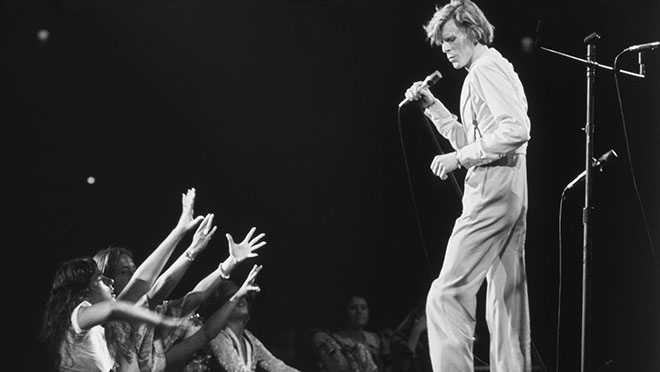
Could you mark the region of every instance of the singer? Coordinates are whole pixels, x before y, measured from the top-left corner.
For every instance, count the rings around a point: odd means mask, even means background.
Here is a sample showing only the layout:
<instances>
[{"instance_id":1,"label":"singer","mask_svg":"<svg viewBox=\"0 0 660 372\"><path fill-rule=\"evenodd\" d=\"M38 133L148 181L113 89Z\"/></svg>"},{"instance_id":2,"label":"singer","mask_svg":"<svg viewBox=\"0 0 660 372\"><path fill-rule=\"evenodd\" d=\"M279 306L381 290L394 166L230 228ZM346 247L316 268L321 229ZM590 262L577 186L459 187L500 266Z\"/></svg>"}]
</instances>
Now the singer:
<instances>
[{"instance_id":1,"label":"singer","mask_svg":"<svg viewBox=\"0 0 660 372\"><path fill-rule=\"evenodd\" d=\"M523 87L512 65L492 45L494 28L477 5L467 0L453 1L439 8L425 27L430 45L440 46L454 69L467 69L460 99L461 122L436 98L422 82L415 82L405 93L407 99L419 102L441 135L448 140L456 151L434 157L430 166L433 173L442 179L461 166L467 169L464 185L463 211L456 221L449 239L441 271L430 287L426 308L430 355L434 372L460 372L473 370L473 344L476 319L476 295L485 278L487 282L486 319L491 338L490 372L531 372L530 326L524 251L527 205L526 150L530 135L530 121L527 114L527 102Z\"/></svg>"}]
</instances>

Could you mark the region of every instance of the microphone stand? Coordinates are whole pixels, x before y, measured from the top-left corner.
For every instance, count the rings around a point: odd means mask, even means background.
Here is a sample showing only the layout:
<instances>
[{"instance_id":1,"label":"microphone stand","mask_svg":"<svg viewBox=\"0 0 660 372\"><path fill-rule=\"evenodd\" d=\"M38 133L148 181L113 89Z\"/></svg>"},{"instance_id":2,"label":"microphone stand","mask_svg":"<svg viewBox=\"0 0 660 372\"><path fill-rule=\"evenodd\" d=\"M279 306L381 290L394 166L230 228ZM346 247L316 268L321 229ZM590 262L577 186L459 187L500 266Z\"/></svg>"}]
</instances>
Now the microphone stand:
<instances>
[{"instance_id":1,"label":"microphone stand","mask_svg":"<svg viewBox=\"0 0 660 372\"><path fill-rule=\"evenodd\" d=\"M581 62L586 65L586 80L587 86L585 135L585 188L584 192L583 225L582 298L581 339L581 372L589 372L590 321L589 310L591 295L591 267L592 235L591 222L593 210L591 197L593 185L592 180L593 140L594 128L594 95L593 88L595 80L596 69L600 68L605 70L614 71L614 68L597 63L595 59L596 43L600 37L595 31L583 40L587 48L587 59L585 60L543 47L539 49ZM618 70L615 72L644 79L645 75L627 71Z\"/></svg>"}]
</instances>

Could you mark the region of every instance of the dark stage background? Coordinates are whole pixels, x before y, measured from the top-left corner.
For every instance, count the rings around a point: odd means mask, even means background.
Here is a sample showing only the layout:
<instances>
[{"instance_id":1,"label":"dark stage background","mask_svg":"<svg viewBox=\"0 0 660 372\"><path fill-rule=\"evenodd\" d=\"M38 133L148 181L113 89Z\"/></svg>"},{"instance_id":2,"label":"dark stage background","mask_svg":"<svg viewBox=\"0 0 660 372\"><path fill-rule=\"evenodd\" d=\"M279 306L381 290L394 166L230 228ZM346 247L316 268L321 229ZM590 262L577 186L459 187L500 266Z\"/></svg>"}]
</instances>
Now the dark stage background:
<instances>
[{"instance_id":1,"label":"dark stage background","mask_svg":"<svg viewBox=\"0 0 660 372\"><path fill-rule=\"evenodd\" d=\"M405 106L401 118L423 239L420 235L403 159L395 109L408 85L437 69L445 76L432 90L456 113L464 71L454 71L439 52L426 44L422 27L434 11L434 2L418 0L254 0L28 1L4 0L2 7L1 42L2 78L2 271L9 296L3 307L5 347L1 370L44 370L36 337L44 305L57 263L115 244L127 245L141 262L169 232L180 214L180 194L190 187L197 188L197 213L215 212L219 232L174 294L181 295L227 256L225 232L241 239L252 225L268 235L257 262L265 266L258 280L262 288L249 329L275 349L284 330L336 326L341 296L354 289L367 294L371 310L371 328L394 327L424 295L442 263L444 246L461 205L451 183L437 181L427 169L436 148L415 105ZM533 337L538 352L533 363L555 370L559 268L559 200L563 187L584 169L585 68L578 63L541 50L524 51L522 38L535 38L539 18L543 20L538 44L585 59L584 37L595 31L602 36L595 59L610 67L616 54L628 46L660 39L660 1L515 1L479 2L497 30L494 46L514 63L527 91L533 128L529 151L529 227L526 252ZM635 196L612 73L597 71L595 156L614 148L620 158L595 179L591 370L613 360L611 371L660 371L660 277ZM634 171L658 255L660 167L657 148L660 137L660 51L647 53L647 79L620 78ZM567 194L562 221L563 278L560 370L579 370L583 188ZM480 317L475 352L480 359L488 360L488 332ZM637 70L635 53L622 56L620 67ZM48 39L39 40L38 30L48 30ZM240 282L249 266L233 275ZM188 237L173 255L182 253Z\"/></svg>"}]
</instances>

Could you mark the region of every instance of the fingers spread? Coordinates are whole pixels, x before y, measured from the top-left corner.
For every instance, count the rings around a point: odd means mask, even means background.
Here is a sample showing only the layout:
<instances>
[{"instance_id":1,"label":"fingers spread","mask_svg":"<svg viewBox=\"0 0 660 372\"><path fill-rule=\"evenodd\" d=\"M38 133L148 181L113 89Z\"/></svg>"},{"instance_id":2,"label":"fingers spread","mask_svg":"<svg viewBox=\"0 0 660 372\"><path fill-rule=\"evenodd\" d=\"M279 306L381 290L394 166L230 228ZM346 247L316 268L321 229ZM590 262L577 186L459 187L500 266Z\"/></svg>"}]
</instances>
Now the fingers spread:
<instances>
[{"instance_id":1,"label":"fingers spread","mask_svg":"<svg viewBox=\"0 0 660 372\"><path fill-rule=\"evenodd\" d=\"M244 240L244 242L245 242L249 241L252 237L252 236L256 230L256 227L252 227L246 236Z\"/></svg>"},{"instance_id":2,"label":"fingers spread","mask_svg":"<svg viewBox=\"0 0 660 372\"><path fill-rule=\"evenodd\" d=\"M252 249L253 251L258 249L263 246L267 244L267 242L263 241L265 242L262 242L258 244L253 246Z\"/></svg>"},{"instance_id":3,"label":"fingers spread","mask_svg":"<svg viewBox=\"0 0 660 372\"><path fill-rule=\"evenodd\" d=\"M262 233L260 234L249 242L250 245L252 245L259 241L259 240L265 236L265 233Z\"/></svg>"},{"instance_id":4,"label":"fingers spread","mask_svg":"<svg viewBox=\"0 0 660 372\"><path fill-rule=\"evenodd\" d=\"M208 239L211 239L215 232L216 232L217 228L217 226L214 226L211 231L207 234Z\"/></svg>"}]
</instances>

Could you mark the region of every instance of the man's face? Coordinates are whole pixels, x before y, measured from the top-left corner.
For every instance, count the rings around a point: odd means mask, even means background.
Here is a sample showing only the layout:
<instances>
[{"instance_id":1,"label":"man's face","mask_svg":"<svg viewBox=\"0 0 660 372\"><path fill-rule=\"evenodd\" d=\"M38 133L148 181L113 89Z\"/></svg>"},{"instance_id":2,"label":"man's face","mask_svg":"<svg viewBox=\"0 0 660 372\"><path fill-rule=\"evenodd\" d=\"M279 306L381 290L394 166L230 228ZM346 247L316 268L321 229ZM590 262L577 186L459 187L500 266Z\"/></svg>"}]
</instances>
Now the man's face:
<instances>
[{"instance_id":1,"label":"man's face","mask_svg":"<svg viewBox=\"0 0 660 372\"><path fill-rule=\"evenodd\" d=\"M453 19L451 19L445 23L442 29L442 43L441 45L443 53L445 53L448 59L455 69L460 69L465 67L469 68L473 61L475 45L469 38L466 32L462 28L457 25Z\"/></svg>"}]
</instances>

